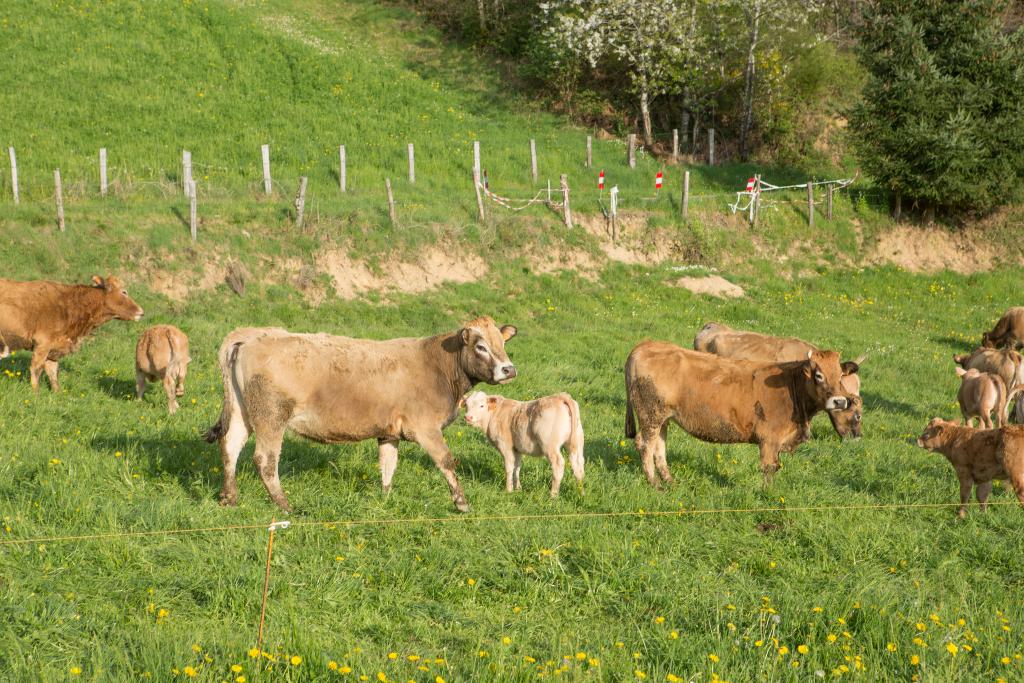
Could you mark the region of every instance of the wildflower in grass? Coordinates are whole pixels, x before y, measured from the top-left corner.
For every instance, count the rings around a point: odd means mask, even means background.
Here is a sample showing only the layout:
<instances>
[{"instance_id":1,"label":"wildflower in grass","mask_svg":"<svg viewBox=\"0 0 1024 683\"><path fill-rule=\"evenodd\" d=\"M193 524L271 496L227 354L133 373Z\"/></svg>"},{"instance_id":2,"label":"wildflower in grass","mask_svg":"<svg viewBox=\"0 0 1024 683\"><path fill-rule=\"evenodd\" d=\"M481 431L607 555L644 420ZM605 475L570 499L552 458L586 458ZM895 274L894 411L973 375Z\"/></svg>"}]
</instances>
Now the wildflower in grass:
<instances>
[{"instance_id":1,"label":"wildflower in grass","mask_svg":"<svg viewBox=\"0 0 1024 683\"><path fill-rule=\"evenodd\" d=\"M912 642L920 647L927 647L927 645L926 641L925 641L919 637L915 637Z\"/></svg>"},{"instance_id":2,"label":"wildflower in grass","mask_svg":"<svg viewBox=\"0 0 1024 683\"><path fill-rule=\"evenodd\" d=\"M524 661L528 663L534 663L538 660L530 656L524 656Z\"/></svg>"},{"instance_id":3,"label":"wildflower in grass","mask_svg":"<svg viewBox=\"0 0 1024 683\"><path fill-rule=\"evenodd\" d=\"M504 636L502 639L502 643L507 646L511 644L512 640L509 636Z\"/></svg>"},{"instance_id":4,"label":"wildflower in grass","mask_svg":"<svg viewBox=\"0 0 1024 683\"><path fill-rule=\"evenodd\" d=\"M917 630L922 632L926 631L926 625L922 622L916 622L915 626Z\"/></svg>"},{"instance_id":5,"label":"wildflower in grass","mask_svg":"<svg viewBox=\"0 0 1024 683\"><path fill-rule=\"evenodd\" d=\"M820 613L824 610L820 606L816 606L812 608L812 612L819 613Z\"/></svg>"},{"instance_id":6,"label":"wildflower in grass","mask_svg":"<svg viewBox=\"0 0 1024 683\"><path fill-rule=\"evenodd\" d=\"M236 676L235 683L246 683L247 678L243 675Z\"/></svg>"},{"instance_id":7,"label":"wildflower in grass","mask_svg":"<svg viewBox=\"0 0 1024 683\"><path fill-rule=\"evenodd\" d=\"M709 660L713 663L718 663L720 660L717 654L712 653L708 655Z\"/></svg>"},{"instance_id":8,"label":"wildflower in grass","mask_svg":"<svg viewBox=\"0 0 1024 683\"><path fill-rule=\"evenodd\" d=\"M72 676L77 676L81 674L82 673L82 669L80 667L76 666L72 666L69 671Z\"/></svg>"},{"instance_id":9,"label":"wildflower in grass","mask_svg":"<svg viewBox=\"0 0 1024 683\"><path fill-rule=\"evenodd\" d=\"M427 671L429 671L429 667L421 664L417 668L418 670L426 672Z\"/></svg>"},{"instance_id":10,"label":"wildflower in grass","mask_svg":"<svg viewBox=\"0 0 1024 683\"><path fill-rule=\"evenodd\" d=\"M392 652L388 653L387 658L390 660L395 660L399 657L398 656L397 652Z\"/></svg>"},{"instance_id":11,"label":"wildflower in grass","mask_svg":"<svg viewBox=\"0 0 1024 683\"><path fill-rule=\"evenodd\" d=\"M520 606L514 606L512 611L513 611L514 614L518 614L521 613L522 609Z\"/></svg>"},{"instance_id":12,"label":"wildflower in grass","mask_svg":"<svg viewBox=\"0 0 1024 683\"><path fill-rule=\"evenodd\" d=\"M910 660L910 664L913 666L918 666L920 662L920 659L918 655L911 655Z\"/></svg>"},{"instance_id":13,"label":"wildflower in grass","mask_svg":"<svg viewBox=\"0 0 1024 683\"><path fill-rule=\"evenodd\" d=\"M830 633L826 636L826 638L829 643L833 643L836 642L837 638L838 637L834 634Z\"/></svg>"},{"instance_id":14,"label":"wildflower in grass","mask_svg":"<svg viewBox=\"0 0 1024 683\"><path fill-rule=\"evenodd\" d=\"M764 642L764 641L759 639L754 642L755 647L759 648L763 646Z\"/></svg>"},{"instance_id":15,"label":"wildflower in grass","mask_svg":"<svg viewBox=\"0 0 1024 683\"><path fill-rule=\"evenodd\" d=\"M736 609L735 605L734 605L730 603L726 605L726 609L729 610L734 610Z\"/></svg>"},{"instance_id":16,"label":"wildflower in grass","mask_svg":"<svg viewBox=\"0 0 1024 683\"><path fill-rule=\"evenodd\" d=\"M951 643L947 643L946 648L947 652L952 656L956 656L959 650L959 648L954 643L950 642Z\"/></svg>"},{"instance_id":17,"label":"wildflower in grass","mask_svg":"<svg viewBox=\"0 0 1024 683\"><path fill-rule=\"evenodd\" d=\"M1000 663L1005 664L1003 665L1008 665L1011 663L1011 659L1005 656L1000 659Z\"/></svg>"},{"instance_id":18,"label":"wildflower in grass","mask_svg":"<svg viewBox=\"0 0 1024 683\"><path fill-rule=\"evenodd\" d=\"M769 563L769 567L770 569L774 569L777 567L777 563L774 561L770 561Z\"/></svg>"},{"instance_id":19,"label":"wildflower in grass","mask_svg":"<svg viewBox=\"0 0 1024 683\"><path fill-rule=\"evenodd\" d=\"M586 660L587 656L585 652L580 651L575 654L575 658L580 661Z\"/></svg>"},{"instance_id":20,"label":"wildflower in grass","mask_svg":"<svg viewBox=\"0 0 1024 683\"><path fill-rule=\"evenodd\" d=\"M467 584L470 586L474 586L476 584L476 580L473 578L468 578L467 580Z\"/></svg>"},{"instance_id":21,"label":"wildflower in grass","mask_svg":"<svg viewBox=\"0 0 1024 683\"><path fill-rule=\"evenodd\" d=\"M255 659L259 657L260 655L260 650L256 648L251 648L247 653L250 658Z\"/></svg>"},{"instance_id":22,"label":"wildflower in grass","mask_svg":"<svg viewBox=\"0 0 1024 683\"><path fill-rule=\"evenodd\" d=\"M734 623L730 622L729 621L726 625L728 630L733 631L735 631L737 627L736 627Z\"/></svg>"},{"instance_id":23,"label":"wildflower in grass","mask_svg":"<svg viewBox=\"0 0 1024 683\"><path fill-rule=\"evenodd\" d=\"M809 647L805 644L802 644L797 647L797 652L802 655L807 655L809 651Z\"/></svg>"},{"instance_id":24,"label":"wildflower in grass","mask_svg":"<svg viewBox=\"0 0 1024 683\"><path fill-rule=\"evenodd\" d=\"M419 660L420 659L419 655L411 654L407 656L407 660L411 662L414 662Z\"/></svg>"},{"instance_id":25,"label":"wildflower in grass","mask_svg":"<svg viewBox=\"0 0 1024 683\"><path fill-rule=\"evenodd\" d=\"M387 683L388 679L385 673L381 671L378 671L376 675L377 680L381 683Z\"/></svg>"},{"instance_id":26,"label":"wildflower in grass","mask_svg":"<svg viewBox=\"0 0 1024 683\"><path fill-rule=\"evenodd\" d=\"M485 658L489 656L489 653L485 650L479 650L477 654L479 658Z\"/></svg>"},{"instance_id":27,"label":"wildflower in grass","mask_svg":"<svg viewBox=\"0 0 1024 683\"><path fill-rule=\"evenodd\" d=\"M194 667L190 666L184 666L183 672L186 676L190 678L194 678L198 676L198 671Z\"/></svg>"},{"instance_id":28,"label":"wildflower in grass","mask_svg":"<svg viewBox=\"0 0 1024 683\"><path fill-rule=\"evenodd\" d=\"M888 643L887 644L887 650L890 652L894 652L898 649L895 643L890 642Z\"/></svg>"},{"instance_id":29,"label":"wildflower in grass","mask_svg":"<svg viewBox=\"0 0 1024 683\"><path fill-rule=\"evenodd\" d=\"M621 641L616 641L614 644L616 648L622 648L624 647L624 643Z\"/></svg>"},{"instance_id":30,"label":"wildflower in grass","mask_svg":"<svg viewBox=\"0 0 1024 683\"><path fill-rule=\"evenodd\" d=\"M663 624L665 621L665 617L661 616L659 616L655 618L655 622L658 624Z\"/></svg>"},{"instance_id":31,"label":"wildflower in grass","mask_svg":"<svg viewBox=\"0 0 1024 683\"><path fill-rule=\"evenodd\" d=\"M241 665L237 664L233 664L230 668L232 672L237 674L242 672L243 668ZM338 666L334 663L335 665L334 669Z\"/></svg>"},{"instance_id":32,"label":"wildflower in grass","mask_svg":"<svg viewBox=\"0 0 1024 683\"><path fill-rule=\"evenodd\" d=\"M348 666L347 665L343 665L338 668L339 673L346 674L351 673L352 669Z\"/></svg>"},{"instance_id":33,"label":"wildflower in grass","mask_svg":"<svg viewBox=\"0 0 1024 683\"><path fill-rule=\"evenodd\" d=\"M435 683L445 683L445 679L438 675L438 676L435 677Z\"/></svg>"},{"instance_id":34,"label":"wildflower in grass","mask_svg":"<svg viewBox=\"0 0 1024 683\"><path fill-rule=\"evenodd\" d=\"M670 683L681 683L682 679L675 675L671 673L666 675L666 680Z\"/></svg>"},{"instance_id":35,"label":"wildflower in grass","mask_svg":"<svg viewBox=\"0 0 1024 683\"><path fill-rule=\"evenodd\" d=\"M595 657L590 657L592 658L588 658L587 663L592 667L596 667L600 665L600 661L599 659Z\"/></svg>"},{"instance_id":36,"label":"wildflower in grass","mask_svg":"<svg viewBox=\"0 0 1024 683\"><path fill-rule=\"evenodd\" d=\"M674 640L679 638L679 634L678 631L672 630L669 635L669 638Z\"/></svg>"},{"instance_id":37,"label":"wildflower in grass","mask_svg":"<svg viewBox=\"0 0 1024 683\"><path fill-rule=\"evenodd\" d=\"M646 673L641 670L635 670L634 673L637 678L642 680L647 678L645 677L647 677Z\"/></svg>"},{"instance_id":38,"label":"wildflower in grass","mask_svg":"<svg viewBox=\"0 0 1024 683\"><path fill-rule=\"evenodd\" d=\"M789 648L786 646L783 646L779 647L778 652L779 656L784 656L790 652Z\"/></svg>"}]
</instances>

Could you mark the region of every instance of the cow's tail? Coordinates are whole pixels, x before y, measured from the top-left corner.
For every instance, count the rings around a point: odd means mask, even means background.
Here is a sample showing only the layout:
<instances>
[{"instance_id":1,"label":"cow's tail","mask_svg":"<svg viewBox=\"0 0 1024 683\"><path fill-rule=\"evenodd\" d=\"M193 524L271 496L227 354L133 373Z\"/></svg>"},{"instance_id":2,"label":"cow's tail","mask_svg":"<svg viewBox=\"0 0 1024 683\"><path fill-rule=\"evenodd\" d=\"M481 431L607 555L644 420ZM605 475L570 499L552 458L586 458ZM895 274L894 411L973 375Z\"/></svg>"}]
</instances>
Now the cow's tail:
<instances>
[{"instance_id":1,"label":"cow's tail","mask_svg":"<svg viewBox=\"0 0 1024 683\"><path fill-rule=\"evenodd\" d=\"M569 438L566 445L571 458L578 458L581 462L584 457L584 435L578 403L568 394L561 394L560 397L566 405L570 414L570 424L571 426Z\"/></svg>"},{"instance_id":2,"label":"cow's tail","mask_svg":"<svg viewBox=\"0 0 1024 683\"><path fill-rule=\"evenodd\" d=\"M223 402L221 414L217 422L208 429L203 438L210 444L220 440L227 430L231 415L234 410L234 403L236 391L234 369L239 349L244 342L229 334L225 339L218 352L218 359L221 371L223 386Z\"/></svg>"},{"instance_id":3,"label":"cow's tail","mask_svg":"<svg viewBox=\"0 0 1024 683\"><path fill-rule=\"evenodd\" d=\"M636 424L631 399L631 390L633 358L631 354L626 363L624 372L625 378L626 407L625 416L625 436L628 438L635 438L637 433Z\"/></svg>"},{"instance_id":4,"label":"cow's tail","mask_svg":"<svg viewBox=\"0 0 1024 683\"><path fill-rule=\"evenodd\" d=\"M1001 406L1002 409L1001 414L1005 416L1005 423L1009 425L1009 409L1010 405L1016 397L1024 391L1024 383L1017 383L1006 392L1006 399L1005 404ZM1017 410L1015 412L1015 416L1019 419L1021 411L1021 403L1024 401L1018 400Z\"/></svg>"}]
</instances>

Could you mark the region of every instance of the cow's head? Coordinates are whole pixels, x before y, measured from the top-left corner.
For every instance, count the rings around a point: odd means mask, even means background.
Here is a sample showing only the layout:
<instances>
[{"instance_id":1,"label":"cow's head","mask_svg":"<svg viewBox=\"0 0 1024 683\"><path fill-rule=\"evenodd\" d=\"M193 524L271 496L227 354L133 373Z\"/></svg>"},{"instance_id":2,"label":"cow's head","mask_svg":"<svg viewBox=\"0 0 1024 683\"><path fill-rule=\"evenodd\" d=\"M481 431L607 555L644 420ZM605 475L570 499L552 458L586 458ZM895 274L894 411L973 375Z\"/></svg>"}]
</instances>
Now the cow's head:
<instances>
[{"instance_id":1,"label":"cow's head","mask_svg":"<svg viewBox=\"0 0 1024 683\"><path fill-rule=\"evenodd\" d=\"M972 354L953 354L952 358L955 364L956 364L962 368L966 368L968 362L971 360Z\"/></svg>"},{"instance_id":2,"label":"cow's head","mask_svg":"<svg viewBox=\"0 0 1024 683\"><path fill-rule=\"evenodd\" d=\"M946 421L936 417L929 422L921 436L917 440L917 446L930 450L934 450L944 445L948 441L950 430L959 426L954 422Z\"/></svg>"},{"instance_id":3,"label":"cow's head","mask_svg":"<svg viewBox=\"0 0 1024 683\"><path fill-rule=\"evenodd\" d=\"M482 430L486 430L490 420L491 415L497 406L498 397L494 396L489 396L481 391L470 393L464 400L466 410L465 419L467 423Z\"/></svg>"},{"instance_id":4,"label":"cow's head","mask_svg":"<svg viewBox=\"0 0 1024 683\"><path fill-rule=\"evenodd\" d=\"M981 345L982 348L997 348L997 341L995 337L989 332L984 332L982 336Z\"/></svg>"},{"instance_id":5,"label":"cow's head","mask_svg":"<svg viewBox=\"0 0 1024 683\"><path fill-rule=\"evenodd\" d=\"M843 390L841 383L843 372L839 359L839 355L833 351L809 350L807 360L802 363L805 382L805 386L809 396L819 408L828 411L847 410L854 396Z\"/></svg>"},{"instance_id":6,"label":"cow's head","mask_svg":"<svg viewBox=\"0 0 1024 683\"><path fill-rule=\"evenodd\" d=\"M517 329L511 325L505 325L499 329L492 318L483 316L465 324L459 334L462 343L461 356L461 366L468 376L476 381L482 381L492 384L502 384L512 380L517 374L514 364L509 360L504 347L505 342L516 335Z\"/></svg>"},{"instance_id":7,"label":"cow's head","mask_svg":"<svg viewBox=\"0 0 1024 683\"><path fill-rule=\"evenodd\" d=\"M853 394L849 400L847 408L842 410L834 410L826 411L837 434L844 439L859 439L862 435L862 413L863 401L859 395Z\"/></svg>"},{"instance_id":8,"label":"cow's head","mask_svg":"<svg viewBox=\"0 0 1024 683\"><path fill-rule=\"evenodd\" d=\"M141 319L143 315L143 309L130 298L122 281L117 277L109 276L105 279L98 276L93 276L92 283L94 287L103 291L103 304L107 312L117 319L133 321Z\"/></svg>"}]
</instances>

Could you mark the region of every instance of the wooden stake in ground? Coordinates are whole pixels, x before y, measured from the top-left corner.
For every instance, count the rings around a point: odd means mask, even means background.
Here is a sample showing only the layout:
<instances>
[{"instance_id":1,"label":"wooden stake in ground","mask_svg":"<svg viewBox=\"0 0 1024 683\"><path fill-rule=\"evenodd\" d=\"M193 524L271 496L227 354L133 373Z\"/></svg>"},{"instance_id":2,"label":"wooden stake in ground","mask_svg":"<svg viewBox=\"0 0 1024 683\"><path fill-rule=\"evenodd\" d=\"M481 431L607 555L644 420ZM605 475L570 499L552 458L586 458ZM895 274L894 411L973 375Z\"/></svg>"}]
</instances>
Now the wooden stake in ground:
<instances>
[{"instance_id":1,"label":"wooden stake in ground","mask_svg":"<svg viewBox=\"0 0 1024 683\"><path fill-rule=\"evenodd\" d=\"M295 223L297 228L301 229L303 225L305 202L305 197L307 185L307 176L301 176L298 191L294 203L296 210L296 219Z\"/></svg>"},{"instance_id":2,"label":"wooden stake in ground","mask_svg":"<svg viewBox=\"0 0 1024 683\"><path fill-rule=\"evenodd\" d=\"M55 169L54 173L55 189L55 196L57 215L57 223L58 227L61 232L65 232L65 219L63 199L61 177L59 169Z\"/></svg>"},{"instance_id":3,"label":"wooden stake in ground","mask_svg":"<svg viewBox=\"0 0 1024 683\"><path fill-rule=\"evenodd\" d=\"M182 150L182 189L184 194L188 196L190 189L190 183L192 180L192 170L191 153L187 150Z\"/></svg>"},{"instance_id":4,"label":"wooden stake in ground","mask_svg":"<svg viewBox=\"0 0 1024 683\"><path fill-rule=\"evenodd\" d=\"M277 522L275 517L268 528L269 532L264 586L261 603L261 612L258 630L257 649L262 656L262 648L267 601L268 600L272 553L275 532L277 528L287 528L291 523L286 521Z\"/></svg>"},{"instance_id":5,"label":"wooden stake in ground","mask_svg":"<svg viewBox=\"0 0 1024 683\"><path fill-rule=\"evenodd\" d=\"M756 228L760 201L761 183L761 174L755 174L754 194L751 199L750 212L750 224L751 228Z\"/></svg>"},{"instance_id":6,"label":"wooden stake in ground","mask_svg":"<svg viewBox=\"0 0 1024 683\"><path fill-rule=\"evenodd\" d=\"M261 147L263 174L264 186L265 194L268 196L272 194L272 184L270 166L270 160L269 145L264 143Z\"/></svg>"},{"instance_id":7,"label":"wooden stake in ground","mask_svg":"<svg viewBox=\"0 0 1024 683\"><path fill-rule=\"evenodd\" d=\"M678 129L672 129L672 163L678 163L679 153L679 133Z\"/></svg>"},{"instance_id":8,"label":"wooden stake in ground","mask_svg":"<svg viewBox=\"0 0 1024 683\"><path fill-rule=\"evenodd\" d=\"M191 239L194 244L197 240L197 230L198 226L197 215L197 193L194 180L190 180L186 192L189 198L189 222Z\"/></svg>"},{"instance_id":9,"label":"wooden stake in ground","mask_svg":"<svg viewBox=\"0 0 1024 683\"><path fill-rule=\"evenodd\" d=\"M807 189L808 213L808 217L809 227L814 228L814 198L812 181L808 180L806 185Z\"/></svg>"},{"instance_id":10,"label":"wooden stake in ground","mask_svg":"<svg viewBox=\"0 0 1024 683\"><path fill-rule=\"evenodd\" d=\"M827 186L826 218L828 220L832 220L833 208L833 198L834 186L830 182Z\"/></svg>"},{"instance_id":11,"label":"wooden stake in ground","mask_svg":"<svg viewBox=\"0 0 1024 683\"><path fill-rule=\"evenodd\" d=\"M688 220L689 187L690 177L690 173L687 169L683 175L681 210L683 219Z\"/></svg>"},{"instance_id":12,"label":"wooden stake in ground","mask_svg":"<svg viewBox=\"0 0 1024 683\"><path fill-rule=\"evenodd\" d=\"M617 185L611 188L609 193L610 199L610 208L609 212L610 216L611 230L612 241L615 242L617 238L617 199L619 191Z\"/></svg>"},{"instance_id":13,"label":"wooden stake in ground","mask_svg":"<svg viewBox=\"0 0 1024 683\"><path fill-rule=\"evenodd\" d=\"M9 149L9 155L11 171L11 178L14 203L19 205L19 190L17 164L15 150L12 145Z\"/></svg>"},{"instance_id":14,"label":"wooden stake in ground","mask_svg":"<svg viewBox=\"0 0 1024 683\"><path fill-rule=\"evenodd\" d=\"M397 227L397 222L395 205L390 178L386 178L385 182L388 204L389 217L392 225Z\"/></svg>"},{"instance_id":15,"label":"wooden stake in ground","mask_svg":"<svg viewBox=\"0 0 1024 683\"><path fill-rule=\"evenodd\" d=\"M536 184L538 177L536 145L535 140L531 138L530 142L531 164L531 173L532 181Z\"/></svg>"},{"instance_id":16,"label":"wooden stake in ground","mask_svg":"<svg viewBox=\"0 0 1024 683\"><path fill-rule=\"evenodd\" d=\"M415 183L415 171L414 148L414 143L408 143L408 175L410 183Z\"/></svg>"},{"instance_id":17,"label":"wooden stake in ground","mask_svg":"<svg viewBox=\"0 0 1024 683\"><path fill-rule=\"evenodd\" d=\"M570 204L569 186L566 174L560 174L560 181L563 203L563 216L566 227L571 229L573 226Z\"/></svg>"},{"instance_id":18,"label":"wooden stake in ground","mask_svg":"<svg viewBox=\"0 0 1024 683\"><path fill-rule=\"evenodd\" d=\"M715 128L708 128L708 164L713 166L715 163Z\"/></svg>"},{"instance_id":19,"label":"wooden stake in ground","mask_svg":"<svg viewBox=\"0 0 1024 683\"><path fill-rule=\"evenodd\" d=\"M480 142L475 140L473 144L474 159L473 166L473 170L476 177L479 178L481 175L480 148Z\"/></svg>"},{"instance_id":20,"label":"wooden stake in ground","mask_svg":"<svg viewBox=\"0 0 1024 683\"><path fill-rule=\"evenodd\" d=\"M636 148L636 134L628 134L628 143L627 160L630 168L635 168L636 162L635 152Z\"/></svg>"},{"instance_id":21,"label":"wooden stake in ground","mask_svg":"<svg viewBox=\"0 0 1024 683\"><path fill-rule=\"evenodd\" d=\"M483 221L486 219L484 204L481 191L480 180L479 174L474 171L474 175L473 177L478 209L478 215L480 220Z\"/></svg>"},{"instance_id":22,"label":"wooden stake in ground","mask_svg":"<svg viewBox=\"0 0 1024 683\"><path fill-rule=\"evenodd\" d=\"M347 192L346 181L346 150L344 145L339 145L339 188L342 193Z\"/></svg>"},{"instance_id":23,"label":"wooden stake in ground","mask_svg":"<svg viewBox=\"0 0 1024 683\"><path fill-rule=\"evenodd\" d=\"M106 148L101 148L99 152L100 188L101 197L106 197L108 189L107 166L107 152Z\"/></svg>"},{"instance_id":24,"label":"wooden stake in ground","mask_svg":"<svg viewBox=\"0 0 1024 683\"><path fill-rule=\"evenodd\" d=\"M586 138L586 167L592 167L592 136L588 135Z\"/></svg>"}]
</instances>

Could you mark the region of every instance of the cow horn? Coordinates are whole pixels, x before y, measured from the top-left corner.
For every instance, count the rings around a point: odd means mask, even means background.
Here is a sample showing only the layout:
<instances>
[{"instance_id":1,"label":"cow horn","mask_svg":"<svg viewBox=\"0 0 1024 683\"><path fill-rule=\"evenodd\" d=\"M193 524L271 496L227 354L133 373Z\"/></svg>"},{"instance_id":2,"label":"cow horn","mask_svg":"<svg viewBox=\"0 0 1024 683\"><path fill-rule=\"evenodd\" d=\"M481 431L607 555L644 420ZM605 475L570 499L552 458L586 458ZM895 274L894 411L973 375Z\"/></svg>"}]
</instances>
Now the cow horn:
<instances>
[{"instance_id":1,"label":"cow horn","mask_svg":"<svg viewBox=\"0 0 1024 683\"><path fill-rule=\"evenodd\" d=\"M861 356L857 357L854 361L858 366L862 365L865 360L866 360L867 356L867 354L862 354Z\"/></svg>"}]
</instances>

